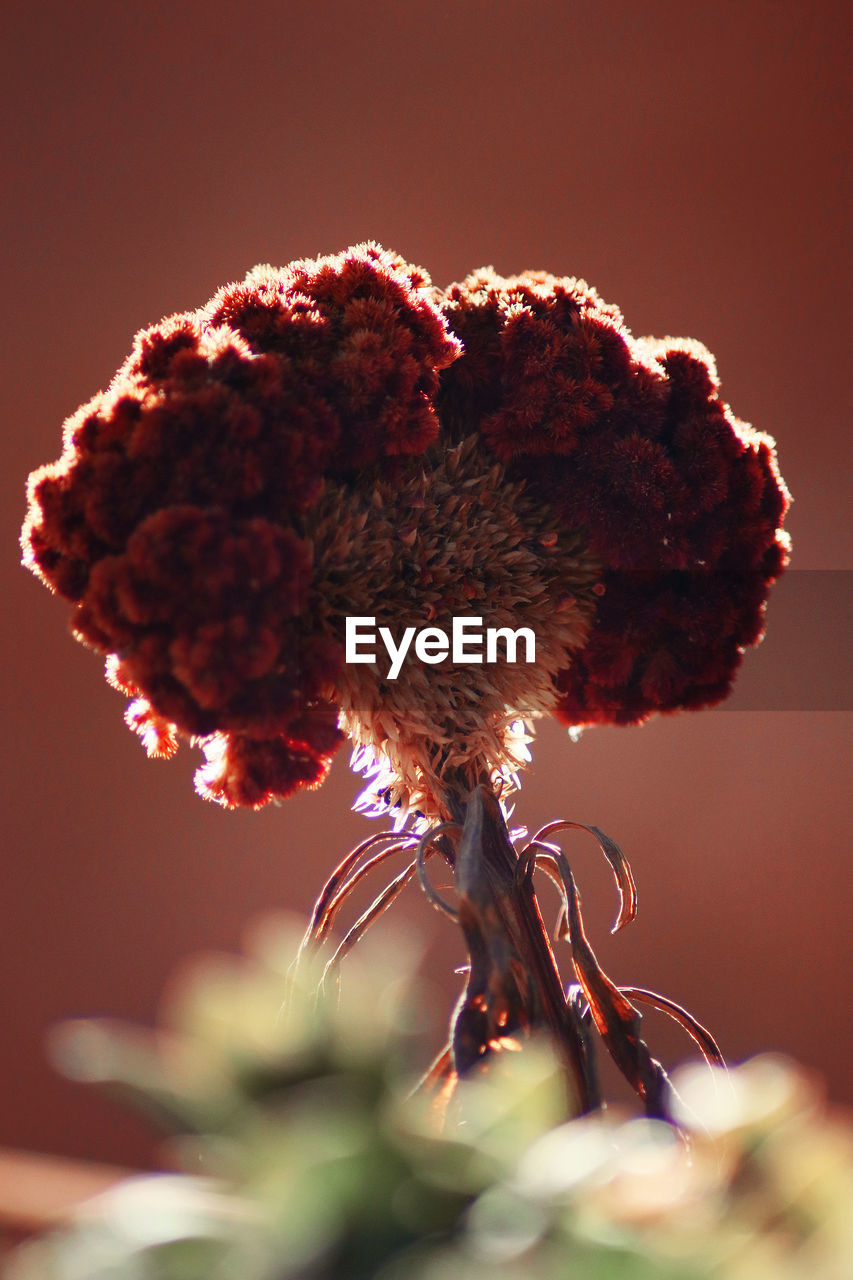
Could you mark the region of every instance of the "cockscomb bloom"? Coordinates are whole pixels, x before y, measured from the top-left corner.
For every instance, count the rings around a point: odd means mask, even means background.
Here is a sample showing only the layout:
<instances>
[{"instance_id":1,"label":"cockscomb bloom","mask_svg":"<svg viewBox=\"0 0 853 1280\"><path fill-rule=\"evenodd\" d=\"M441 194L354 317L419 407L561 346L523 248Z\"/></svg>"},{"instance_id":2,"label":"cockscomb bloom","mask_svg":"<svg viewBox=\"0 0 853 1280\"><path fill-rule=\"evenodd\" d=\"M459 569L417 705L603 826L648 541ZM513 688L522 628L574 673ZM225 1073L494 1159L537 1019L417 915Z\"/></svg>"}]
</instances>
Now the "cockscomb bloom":
<instances>
[{"instance_id":1,"label":"cockscomb bloom","mask_svg":"<svg viewBox=\"0 0 853 1280\"><path fill-rule=\"evenodd\" d=\"M735 418L721 398L713 356L698 341L632 337L617 307L605 304L585 282L530 272L507 279L482 269L448 290L442 308L465 352L443 375L438 407L443 422L477 434L515 480L577 534L601 566L600 597L586 640L559 674L556 713L566 724L637 723L653 713L715 704L727 695L745 649L761 638L768 587L787 562L788 538L780 526L790 498L777 469L773 439Z\"/></svg>"},{"instance_id":2,"label":"cockscomb bloom","mask_svg":"<svg viewBox=\"0 0 853 1280\"><path fill-rule=\"evenodd\" d=\"M526 759L531 721L552 712L571 725L638 722L652 713L715 703L727 694L744 648L760 638L767 587L784 567L786 540L780 528L787 500L769 439L736 420L719 398L712 357L695 342L633 339L618 312L581 281L531 273L505 280L484 269L441 294L422 271L370 242L334 256L257 269L194 312L178 314L141 333L110 386L66 421L62 457L31 475L23 544L25 564L72 604L75 636L106 655L108 679L132 699L126 717L153 755L172 755L182 735L202 745L207 759L196 778L200 793L227 805L257 806L320 782L345 735L372 780L364 805L446 819L453 796L484 782L509 794ZM479 617L485 627L530 627L536 636L536 663L424 666L410 653L396 681L383 665L344 662L346 617L373 616L376 627L451 627L454 616Z\"/></svg>"}]
</instances>

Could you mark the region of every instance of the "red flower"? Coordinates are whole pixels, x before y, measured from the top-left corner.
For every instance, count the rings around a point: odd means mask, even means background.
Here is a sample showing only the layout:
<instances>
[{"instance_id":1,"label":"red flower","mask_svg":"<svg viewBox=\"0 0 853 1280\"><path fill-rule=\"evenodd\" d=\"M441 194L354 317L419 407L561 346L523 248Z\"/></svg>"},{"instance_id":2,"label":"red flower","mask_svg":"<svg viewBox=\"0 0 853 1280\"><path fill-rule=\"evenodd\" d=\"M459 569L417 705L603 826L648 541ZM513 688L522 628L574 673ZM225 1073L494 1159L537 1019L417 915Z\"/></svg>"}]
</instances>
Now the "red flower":
<instances>
[{"instance_id":1,"label":"red flower","mask_svg":"<svg viewBox=\"0 0 853 1280\"><path fill-rule=\"evenodd\" d=\"M587 640L558 678L561 695L556 711L564 723L636 723L653 712L713 704L726 696L745 647L761 638L766 590L787 562L788 539L779 528L790 498L777 470L772 440L736 419L721 399L712 356L691 340L634 340L617 309L607 306L584 282L531 272L505 280L486 268L447 290L444 310L466 353L443 374L439 402L443 419L477 428L488 447L571 529L580 532L604 567L604 591Z\"/></svg>"},{"instance_id":2,"label":"red flower","mask_svg":"<svg viewBox=\"0 0 853 1280\"><path fill-rule=\"evenodd\" d=\"M375 763L378 794L437 813L446 811L445 776L473 785L488 776L510 789L526 755L524 722L551 710L568 724L638 722L652 713L715 703L726 696L745 647L760 639L767 586L785 565L787 541L779 528L788 502L770 439L738 421L722 401L711 356L696 342L632 338L619 313L582 282L533 272L506 280L485 269L438 296L423 272L370 243L333 257L253 270L243 283L224 287L206 306L143 331L109 388L67 420L62 458L32 475L23 541L25 564L73 604L76 636L107 655L110 679L134 699L126 717L152 754L172 754L181 733L201 741L209 760L196 777L202 793L228 804L255 805L321 781L341 737L337 720ZM341 643L345 615L376 614L387 622L448 619L473 612L500 626L536 626L537 668L412 671L391 690L374 668L343 668Z\"/></svg>"},{"instance_id":3,"label":"red flower","mask_svg":"<svg viewBox=\"0 0 853 1280\"><path fill-rule=\"evenodd\" d=\"M30 511L23 535L25 561L50 587L75 603L74 630L81 639L112 657L111 674L135 700L128 719L155 755L174 751L177 730L203 739L215 734L219 772L206 767L200 780L204 793L234 804L255 804L321 780L342 737L335 726L337 710L323 698L342 661L339 646L305 628L313 574L311 547L300 535L299 519L317 502L327 476L348 476L361 466L425 449L440 429L432 400L440 369L460 351L434 306L427 276L371 243L334 257L293 263L287 269L257 268L243 284L228 286L198 312L174 316L138 335L132 351L109 388L68 419L62 458L30 477Z\"/></svg>"}]
</instances>

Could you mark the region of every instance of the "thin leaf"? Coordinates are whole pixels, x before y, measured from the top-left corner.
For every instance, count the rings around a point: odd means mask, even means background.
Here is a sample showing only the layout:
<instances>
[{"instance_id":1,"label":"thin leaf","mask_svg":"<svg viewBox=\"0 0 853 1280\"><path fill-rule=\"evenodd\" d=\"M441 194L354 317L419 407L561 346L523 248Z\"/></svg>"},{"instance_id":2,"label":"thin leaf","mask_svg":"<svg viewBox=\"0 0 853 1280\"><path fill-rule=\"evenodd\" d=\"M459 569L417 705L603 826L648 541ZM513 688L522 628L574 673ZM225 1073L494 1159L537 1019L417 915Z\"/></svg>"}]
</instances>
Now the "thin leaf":
<instances>
[{"instance_id":1,"label":"thin leaf","mask_svg":"<svg viewBox=\"0 0 853 1280\"><path fill-rule=\"evenodd\" d=\"M564 829L577 829L587 831L595 837L613 872L616 880L620 903L618 916L610 932L615 933L634 919L637 913L637 890L630 864L618 844L595 826L564 820L557 820L547 824L534 834L528 846L544 843L549 835Z\"/></svg>"},{"instance_id":2,"label":"thin leaf","mask_svg":"<svg viewBox=\"0 0 853 1280\"><path fill-rule=\"evenodd\" d=\"M412 840L407 841L399 841L369 858L346 882L334 895L328 903L319 927L315 929L315 939L318 943L323 941L331 928L338 911L358 883L376 867L380 865L390 857L405 849L412 849Z\"/></svg>"},{"instance_id":3,"label":"thin leaf","mask_svg":"<svg viewBox=\"0 0 853 1280\"><path fill-rule=\"evenodd\" d=\"M458 922L458 911L447 903L433 887L428 878L425 864L428 853L429 847L440 835L450 830L461 831L459 824L452 822L445 822L433 828L424 835L418 843L416 857L416 866L423 891L431 904L454 920Z\"/></svg>"},{"instance_id":4,"label":"thin leaf","mask_svg":"<svg viewBox=\"0 0 853 1280\"><path fill-rule=\"evenodd\" d=\"M365 853L378 843L388 840L399 842L401 834L391 831L374 834L350 851L334 870L324 886L315 904L309 924L299 950L301 954L323 928L323 923L330 903L342 882Z\"/></svg>"},{"instance_id":5,"label":"thin leaf","mask_svg":"<svg viewBox=\"0 0 853 1280\"><path fill-rule=\"evenodd\" d=\"M417 864L414 860L396 877L391 881L350 929L344 937L324 969L321 980L321 987L338 967L343 959L358 942L370 926L388 907L396 898L416 873Z\"/></svg>"},{"instance_id":6,"label":"thin leaf","mask_svg":"<svg viewBox=\"0 0 853 1280\"><path fill-rule=\"evenodd\" d=\"M647 1004L666 1014L682 1026L698 1046L709 1065L725 1068L726 1064L718 1045L710 1032L685 1009L670 999L647 989L623 986L620 992L629 999Z\"/></svg>"},{"instance_id":7,"label":"thin leaf","mask_svg":"<svg viewBox=\"0 0 853 1280\"><path fill-rule=\"evenodd\" d=\"M569 928L574 970L589 1005L591 1014L610 1054L619 1069L642 1099L647 1114L666 1119L667 1111L666 1103L671 1094L671 1087L663 1067L651 1055L640 1035L641 1015L602 970L584 932L578 891L568 861L561 856L560 864L568 895Z\"/></svg>"}]
</instances>

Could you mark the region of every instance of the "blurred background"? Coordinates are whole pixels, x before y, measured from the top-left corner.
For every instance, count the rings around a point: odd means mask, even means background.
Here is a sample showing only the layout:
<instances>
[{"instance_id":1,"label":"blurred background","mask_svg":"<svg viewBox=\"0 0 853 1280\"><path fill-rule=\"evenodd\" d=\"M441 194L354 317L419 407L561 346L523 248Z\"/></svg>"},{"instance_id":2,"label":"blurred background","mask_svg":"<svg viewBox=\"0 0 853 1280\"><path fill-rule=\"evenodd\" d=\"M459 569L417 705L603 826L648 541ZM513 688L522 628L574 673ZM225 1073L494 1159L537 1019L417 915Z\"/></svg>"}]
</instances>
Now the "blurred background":
<instances>
[{"instance_id":1,"label":"blurred background","mask_svg":"<svg viewBox=\"0 0 853 1280\"><path fill-rule=\"evenodd\" d=\"M342 751L324 788L258 813L228 813L195 797L191 748L169 763L151 762L122 722L123 700L103 683L101 661L68 638L67 609L18 566L27 472L59 454L61 420L109 381L139 327L203 301L259 261L280 265L373 237L426 269L441 286L486 263L507 275L530 267L583 276L620 307L634 333L693 335L713 349L734 412L778 437L781 468L796 500L789 517L795 568L770 597L767 641L750 656L728 709L661 719L639 729L592 729L575 745L555 724L542 725L515 818L533 828L558 815L601 826L624 847L639 883L639 920L611 939L615 894L593 842L578 834L567 847L583 892L589 936L614 980L665 991L712 1028L732 1061L763 1049L782 1049L822 1073L835 1100L853 1103L849 826L849 478L849 240L844 216L849 157L849 7L843 3L729 2L395 2L63 4L5 6L2 247L4 435L9 448L2 471L4 877L0 914L0 1143L143 1166L156 1159L149 1132L109 1101L59 1079L46 1058L45 1031L61 1017L96 1013L151 1020L164 982L183 958L205 948L236 949L247 923L272 908L307 910L333 864L377 826L349 812L359 786ZM460 951L452 929L411 886L392 914L422 937L438 1036L455 998ZM668 1065L688 1054L681 1032L650 1013L646 1036Z\"/></svg>"}]
</instances>

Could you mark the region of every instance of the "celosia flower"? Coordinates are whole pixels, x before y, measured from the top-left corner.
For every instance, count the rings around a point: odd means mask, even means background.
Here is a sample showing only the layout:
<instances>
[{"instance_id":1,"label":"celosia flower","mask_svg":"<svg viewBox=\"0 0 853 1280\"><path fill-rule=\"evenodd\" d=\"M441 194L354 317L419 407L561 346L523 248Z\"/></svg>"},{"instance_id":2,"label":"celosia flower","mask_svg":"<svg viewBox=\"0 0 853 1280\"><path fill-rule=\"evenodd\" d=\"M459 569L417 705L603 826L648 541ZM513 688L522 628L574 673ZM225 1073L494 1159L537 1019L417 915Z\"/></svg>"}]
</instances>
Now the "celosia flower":
<instances>
[{"instance_id":1,"label":"celosia flower","mask_svg":"<svg viewBox=\"0 0 853 1280\"><path fill-rule=\"evenodd\" d=\"M457 797L482 781L512 791L534 718L553 712L568 724L639 722L652 712L711 704L727 694L744 648L759 639L768 585L784 566L786 541L779 528L787 501L769 438L738 422L720 399L712 357L695 342L633 339L618 312L582 282L531 273L507 280L483 270L440 295L423 271L368 243L334 257L256 269L196 312L174 316L143 332L109 387L66 422L63 456L31 476L24 562L72 604L75 635L107 656L109 679L133 699L126 717L152 754L170 755L183 735L201 744L208 760L196 777L201 794L229 805L258 805L321 781L345 733L373 779L367 803L446 819ZM529 627L536 635L536 663L424 666L409 656L397 681L382 666L344 663L345 618L369 616L392 629L433 624L449 631L453 616L481 617L487 627Z\"/></svg>"},{"instance_id":2,"label":"celosia flower","mask_svg":"<svg viewBox=\"0 0 853 1280\"><path fill-rule=\"evenodd\" d=\"M745 648L761 638L767 588L784 566L789 542L780 527L789 498L776 466L773 440L735 418L721 398L713 356L699 343L682 339L633 339L616 307L606 305L585 282L529 272L506 280L485 269L448 289L443 309L465 352L443 375L439 403L442 421L478 435L506 465L508 478L518 480L581 539L602 567L599 602L584 646L575 650L558 678L557 714L566 724L636 723L654 712L711 705L726 697Z\"/></svg>"}]
</instances>

